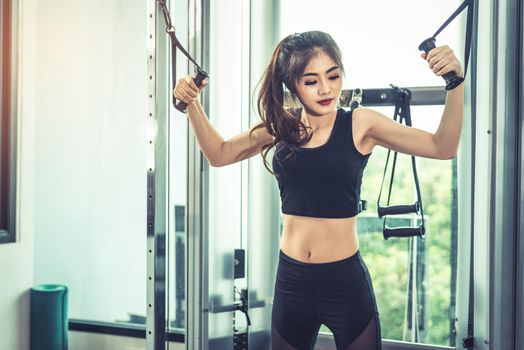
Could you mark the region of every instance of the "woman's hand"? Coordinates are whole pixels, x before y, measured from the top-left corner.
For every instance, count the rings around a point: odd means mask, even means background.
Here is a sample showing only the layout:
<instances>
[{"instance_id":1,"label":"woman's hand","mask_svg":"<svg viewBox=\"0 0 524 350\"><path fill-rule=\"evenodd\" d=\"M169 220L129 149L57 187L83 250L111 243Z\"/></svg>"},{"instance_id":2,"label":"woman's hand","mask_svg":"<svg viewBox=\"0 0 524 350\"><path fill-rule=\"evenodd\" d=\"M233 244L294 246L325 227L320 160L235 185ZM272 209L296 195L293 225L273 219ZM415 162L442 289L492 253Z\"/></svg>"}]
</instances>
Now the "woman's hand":
<instances>
[{"instance_id":1,"label":"woman's hand","mask_svg":"<svg viewBox=\"0 0 524 350\"><path fill-rule=\"evenodd\" d=\"M193 77L188 75L178 80L178 81L173 92L174 97L178 100L185 102L188 106L195 102L199 94L207 85L207 80L203 80L201 86L198 88L193 79Z\"/></svg>"},{"instance_id":2,"label":"woman's hand","mask_svg":"<svg viewBox=\"0 0 524 350\"><path fill-rule=\"evenodd\" d=\"M429 66L432 70L437 76L441 76L452 71L454 71L458 76L463 77L464 75L461 67L461 63L455 55L452 49L448 45L444 45L431 49L427 55L425 52L421 53L422 58L429 62Z\"/></svg>"}]
</instances>

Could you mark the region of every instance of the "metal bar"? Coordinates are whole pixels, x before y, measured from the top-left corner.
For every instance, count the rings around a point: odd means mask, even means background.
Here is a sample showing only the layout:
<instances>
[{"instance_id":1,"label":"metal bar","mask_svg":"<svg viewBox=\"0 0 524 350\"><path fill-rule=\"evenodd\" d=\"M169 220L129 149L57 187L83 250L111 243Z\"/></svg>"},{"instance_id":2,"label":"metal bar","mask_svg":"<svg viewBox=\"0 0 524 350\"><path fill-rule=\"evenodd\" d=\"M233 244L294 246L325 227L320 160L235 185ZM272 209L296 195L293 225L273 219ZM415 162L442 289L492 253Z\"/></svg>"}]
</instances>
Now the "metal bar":
<instances>
[{"instance_id":1,"label":"metal bar","mask_svg":"<svg viewBox=\"0 0 524 350\"><path fill-rule=\"evenodd\" d=\"M208 276L208 257L207 253L208 231L206 224L208 220L205 208L208 206L207 187L209 180L208 165L192 132L188 129L188 153L187 157L188 165L187 217L186 256L186 342L186 350L208 350L208 344ZM189 20L188 33L190 40L188 47L190 53L198 62L203 62L203 66L209 67L209 31L202 28L208 28L210 21L209 15L210 7L209 0L189 0L189 7L188 16ZM209 97L205 89L200 97L205 110L209 110Z\"/></svg>"},{"instance_id":2,"label":"metal bar","mask_svg":"<svg viewBox=\"0 0 524 350\"><path fill-rule=\"evenodd\" d=\"M11 243L16 241L16 195L19 190L16 176L17 172L17 150L18 92L18 77L16 73L18 64L18 29L17 31L19 1L6 1L0 4L0 17L5 21L0 29L1 44L0 49L2 53L0 63L2 67L0 89L0 111L1 117L0 130L1 136L0 153L1 159L0 164L1 168L0 181L0 243Z\"/></svg>"},{"instance_id":3,"label":"metal bar","mask_svg":"<svg viewBox=\"0 0 524 350\"><path fill-rule=\"evenodd\" d=\"M491 251L490 302L492 313L490 320L490 333L489 345L490 349L516 349L514 341L519 330L515 329L515 321L517 316L515 312L516 288L515 243L517 239L517 185L518 181L515 170L518 163L517 143L518 139L517 132L518 123L515 117L519 112L518 77L518 46L514 44L518 39L518 2L511 0L496 1L494 16L494 26L497 30L493 32L495 82L494 86L493 123L493 176L491 192L493 197L491 212L493 218L490 235L491 241L489 245Z\"/></svg>"},{"instance_id":4,"label":"metal bar","mask_svg":"<svg viewBox=\"0 0 524 350\"><path fill-rule=\"evenodd\" d=\"M457 249L456 308L456 316L453 320L455 329L455 344L457 348L462 348L462 340L468 336L468 327L469 305L475 301L470 299L470 292L473 296L472 286L470 282L470 276L473 269L471 265L473 250L472 240L474 240L476 203L477 195L475 191L476 185L476 144L477 114L476 110L477 102L477 89L478 65L477 58L478 46L477 42L478 8L474 7L470 70L465 82L469 88L465 90L465 110L463 132L460 150L457 159L457 172L458 202L457 225L459 233L457 237ZM462 25L464 32L466 26Z\"/></svg>"},{"instance_id":5,"label":"metal bar","mask_svg":"<svg viewBox=\"0 0 524 350\"><path fill-rule=\"evenodd\" d=\"M167 43L163 23L156 18L160 18L156 0L149 0L147 13L148 29L148 92L147 137L148 141L147 158L147 258L147 301L146 340L147 350L165 350L166 330L166 300L165 296L166 284L166 197L167 193L166 178L166 127L167 113L165 101L167 100L167 84L165 70L167 66L166 57Z\"/></svg>"},{"instance_id":6,"label":"metal bar","mask_svg":"<svg viewBox=\"0 0 524 350\"><path fill-rule=\"evenodd\" d=\"M148 169L147 170L147 195L148 193L147 203L147 272L146 281L147 285L147 302L146 325L146 334L147 350L154 350L154 336L151 331L155 328L154 315L154 308L155 304L154 293L154 284L147 277L154 275L154 229L153 225L154 221L155 186L154 181L154 136L150 134L154 131L149 128L148 135L149 142L147 152ZM155 39L156 35L155 31L156 9L155 11L156 0L149 0L148 3L148 49L148 74L153 75L148 84L149 98L148 108L151 115L145 117L148 119L148 129L150 123L156 112L155 108L154 97L156 97L155 90L155 59L156 55L155 50Z\"/></svg>"},{"instance_id":7,"label":"metal bar","mask_svg":"<svg viewBox=\"0 0 524 350\"><path fill-rule=\"evenodd\" d=\"M516 295L516 307L515 307L517 318L515 324L515 329L520 330L524 329L524 187L522 179L524 171L524 3L520 1L520 7L518 11L519 15L519 22L517 26L519 35L518 42L519 47L518 54L519 70L516 75L519 77L518 92L519 100L518 123L517 127L518 135L518 148L517 157L519 161L516 167L518 183L517 192L517 228L518 232L517 236L516 251L517 256L516 263L517 270L516 273L517 278L516 283L517 288ZM523 332L516 331L515 349L524 349L524 336Z\"/></svg>"},{"instance_id":8,"label":"metal bar","mask_svg":"<svg viewBox=\"0 0 524 350\"><path fill-rule=\"evenodd\" d=\"M411 106L420 105L444 105L445 103L447 93L444 86L434 86L430 87L403 87L403 89L408 89L412 94L410 104ZM394 90L391 88L376 88L372 89L360 89L362 93L362 105L371 107L394 106L396 101L396 96ZM340 102L340 107L349 107L353 95L356 91L358 94L358 89L348 89L342 91ZM289 92L285 92L285 105L289 108L300 108L301 106L297 98Z\"/></svg>"},{"instance_id":9,"label":"metal bar","mask_svg":"<svg viewBox=\"0 0 524 350\"><path fill-rule=\"evenodd\" d=\"M454 347L434 345L428 344L417 343L413 343L391 340L382 340L382 349L385 350L454 350ZM332 350L336 350L334 339L332 334L320 332L318 336L316 344L315 349Z\"/></svg>"},{"instance_id":10,"label":"metal bar","mask_svg":"<svg viewBox=\"0 0 524 350\"><path fill-rule=\"evenodd\" d=\"M9 208L7 212L7 228L13 242L17 241L17 232L16 217L17 213L16 198L18 192L19 194L17 179L17 166L18 112L18 74L17 76L19 58L17 49L18 45L18 15L19 1L7 1L7 3L11 3L10 14L11 17L9 31L9 37L10 41L9 52L10 61L8 74L10 74L9 80L9 87L10 91L8 95L10 100L9 103L9 138L8 142L9 146L8 155L9 172L7 181L9 189L6 194L9 198Z\"/></svg>"},{"instance_id":11,"label":"metal bar","mask_svg":"<svg viewBox=\"0 0 524 350\"><path fill-rule=\"evenodd\" d=\"M475 178L473 218L473 231L474 235L473 260L474 287L473 296L474 322L473 333L475 337L475 350L489 350L490 331L489 327L490 321L493 317L490 304L491 282L490 262L492 258L491 243L493 214L489 205L496 200L491 193L494 164L494 155L492 149L492 134L493 126L491 120L496 113L493 89L497 82L493 71L495 54L493 44L493 34L496 30L493 24L494 3L481 1L476 8L478 12L478 24L475 31L481 40L476 40L477 46L476 58L478 75L475 83L476 112L475 117L475 155L474 172ZM477 79L481 74L483 79Z\"/></svg>"},{"instance_id":12,"label":"metal bar","mask_svg":"<svg viewBox=\"0 0 524 350\"><path fill-rule=\"evenodd\" d=\"M519 23L517 24L518 32L518 45L517 62L519 62L517 75L519 80L517 96L519 100L518 121L517 129L518 131L518 150L517 155L519 164L517 166L517 177L518 181L517 192L517 235L516 252L517 256L516 263L517 269L516 273L517 277L516 283L517 287L517 292L515 309L517 317L515 323L515 330L524 329L524 188L522 178L524 171L524 4L519 0ZM524 333L517 330L515 340L515 349L524 349Z\"/></svg>"}]
</instances>

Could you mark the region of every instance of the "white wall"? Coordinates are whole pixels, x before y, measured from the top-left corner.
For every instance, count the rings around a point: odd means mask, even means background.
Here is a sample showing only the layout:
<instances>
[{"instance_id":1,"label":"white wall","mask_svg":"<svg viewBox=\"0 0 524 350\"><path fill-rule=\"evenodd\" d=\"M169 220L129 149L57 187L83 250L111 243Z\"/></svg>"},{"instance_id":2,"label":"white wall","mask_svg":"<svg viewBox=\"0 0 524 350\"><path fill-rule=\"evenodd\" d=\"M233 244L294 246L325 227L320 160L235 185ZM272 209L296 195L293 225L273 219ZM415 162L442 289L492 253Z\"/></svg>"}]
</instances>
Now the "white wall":
<instances>
[{"instance_id":1,"label":"white wall","mask_svg":"<svg viewBox=\"0 0 524 350\"><path fill-rule=\"evenodd\" d=\"M0 316L0 328L2 332L0 339L0 350L22 350L29 349L29 290L33 282L33 268L34 214L33 202L34 196L34 161L35 91L34 87L36 52L36 16L38 7L36 0L20 1L19 8L19 23L24 24L19 26L19 54L18 93L19 97L18 108L18 126L17 205L17 241L13 243L0 245Z\"/></svg>"}]
</instances>

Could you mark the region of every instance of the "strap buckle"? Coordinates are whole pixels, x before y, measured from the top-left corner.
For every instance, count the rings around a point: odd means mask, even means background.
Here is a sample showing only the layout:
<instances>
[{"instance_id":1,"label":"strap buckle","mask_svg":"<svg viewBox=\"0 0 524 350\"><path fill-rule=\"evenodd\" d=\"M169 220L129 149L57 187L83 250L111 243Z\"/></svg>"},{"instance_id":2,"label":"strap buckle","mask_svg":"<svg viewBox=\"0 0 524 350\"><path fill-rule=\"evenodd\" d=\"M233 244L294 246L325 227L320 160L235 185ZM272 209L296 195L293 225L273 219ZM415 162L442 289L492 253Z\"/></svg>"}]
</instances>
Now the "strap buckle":
<instances>
[{"instance_id":1,"label":"strap buckle","mask_svg":"<svg viewBox=\"0 0 524 350\"><path fill-rule=\"evenodd\" d=\"M361 211L367 210L367 200L362 200L362 198L359 202L358 207L358 213L363 212Z\"/></svg>"},{"instance_id":2,"label":"strap buckle","mask_svg":"<svg viewBox=\"0 0 524 350\"><path fill-rule=\"evenodd\" d=\"M462 339L462 347L465 348L473 348L474 346L474 338L475 337L469 336Z\"/></svg>"},{"instance_id":3,"label":"strap buckle","mask_svg":"<svg viewBox=\"0 0 524 350\"><path fill-rule=\"evenodd\" d=\"M353 110L362 106L362 102L363 90L359 88L357 88L352 91L352 96L350 101L349 104L350 109Z\"/></svg>"}]
</instances>

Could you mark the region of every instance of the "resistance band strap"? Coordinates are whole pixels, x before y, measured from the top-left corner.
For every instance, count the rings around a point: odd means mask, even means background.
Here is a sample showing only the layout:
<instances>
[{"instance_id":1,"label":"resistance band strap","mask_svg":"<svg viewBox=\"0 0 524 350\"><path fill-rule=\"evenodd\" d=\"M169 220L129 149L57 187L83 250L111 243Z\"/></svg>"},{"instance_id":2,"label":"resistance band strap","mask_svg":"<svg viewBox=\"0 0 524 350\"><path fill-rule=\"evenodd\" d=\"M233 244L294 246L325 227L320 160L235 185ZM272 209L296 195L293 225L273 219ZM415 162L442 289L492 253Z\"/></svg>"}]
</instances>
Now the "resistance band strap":
<instances>
[{"instance_id":1,"label":"resistance band strap","mask_svg":"<svg viewBox=\"0 0 524 350\"><path fill-rule=\"evenodd\" d=\"M465 78L467 71L470 53L471 43L472 30L473 14L473 6L474 0L465 0L458 8L445 22L435 33L432 38L434 38L457 16L468 6L467 19L466 31L465 46L464 52L465 54L465 59L464 63L465 67L464 72L464 78Z\"/></svg>"},{"instance_id":2,"label":"resistance band strap","mask_svg":"<svg viewBox=\"0 0 524 350\"><path fill-rule=\"evenodd\" d=\"M397 121L397 116L400 116L399 121L401 124L404 120L406 125L411 127L412 125L409 106L410 102L410 96L408 92L393 85L390 85L396 90L398 98L395 108L394 117L394 121ZM417 199L419 203L420 213L421 211L422 228L425 225L422 204L422 200L420 192L420 188L416 168L415 157L411 155L412 161L412 167L417 195ZM395 151L394 154L390 181L387 202L386 206L389 206L392 191L392 187L394 180L394 174L398 152ZM377 210L380 206L380 202L382 190L388 166L391 150L388 151L385 168L377 202ZM385 226L385 219L384 221L384 228Z\"/></svg>"},{"instance_id":3,"label":"resistance band strap","mask_svg":"<svg viewBox=\"0 0 524 350\"><path fill-rule=\"evenodd\" d=\"M201 67L200 66L185 49L177 38L175 33L175 29L172 23L169 11L165 2L165 0L157 0L159 3L165 20L166 26L166 31L169 35L171 39L172 55L172 85L174 90L176 83L176 51L177 47L200 71ZM176 100L173 94L173 104L176 105Z\"/></svg>"},{"instance_id":4,"label":"resistance band strap","mask_svg":"<svg viewBox=\"0 0 524 350\"><path fill-rule=\"evenodd\" d=\"M199 68L201 68L200 66L185 49L181 44L177 38L175 34L175 29L172 23L169 11L165 2L165 0L156 0L160 2L159 3L164 16L165 21L166 25L166 32L170 35L172 43L173 51L178 47L187 58L194 64Z\"/></svg>"}]
</instances>

